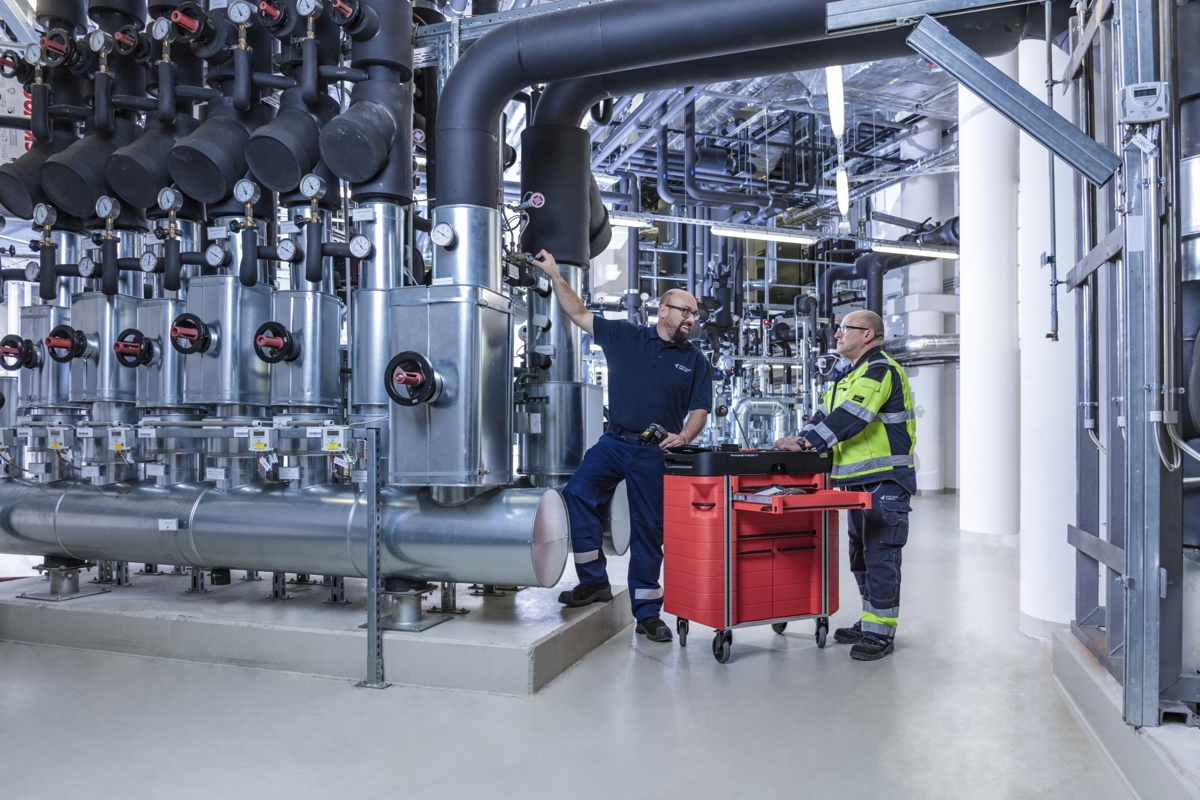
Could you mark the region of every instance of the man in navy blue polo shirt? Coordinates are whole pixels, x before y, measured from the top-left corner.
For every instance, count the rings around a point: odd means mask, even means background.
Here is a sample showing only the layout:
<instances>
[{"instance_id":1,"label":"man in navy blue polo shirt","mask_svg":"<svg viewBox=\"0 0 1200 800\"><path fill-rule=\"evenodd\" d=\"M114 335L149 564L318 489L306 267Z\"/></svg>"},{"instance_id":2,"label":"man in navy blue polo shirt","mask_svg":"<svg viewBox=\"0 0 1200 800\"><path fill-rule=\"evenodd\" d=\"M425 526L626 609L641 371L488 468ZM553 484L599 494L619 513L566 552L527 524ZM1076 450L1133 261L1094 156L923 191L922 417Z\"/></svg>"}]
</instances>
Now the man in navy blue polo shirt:
<instances>
[{"instance_id":1,"label":"man in navy blue polo shirt","mask_svg":"<svg viewBox=\"0 0 1200 800\"><path fill-rule=\"evenodd\" d=\"M552 255L542 250L534 261L552 281L556 298L566 315L603 349L608 367L609 430L588 452L563 491L570 517L573 556L580 584L558 598L566 606L577 607L613 599L602 546L602 525L598 509L611 499L618 482L625 479L630 507L631 537L628 582L638 632L657 642L670 642L671 630L659 617L664 597L659 580L662 562L664 450L689 443L704 429L712 399L712 379L708 359L688 338L696 318L697 302L691 294L677 289L668 290L660 300L657 325L644 327L592 314L562 277ZM638 436L655 422L670 433L659 444L639 444Z\"/></svg>"}]
</instances>

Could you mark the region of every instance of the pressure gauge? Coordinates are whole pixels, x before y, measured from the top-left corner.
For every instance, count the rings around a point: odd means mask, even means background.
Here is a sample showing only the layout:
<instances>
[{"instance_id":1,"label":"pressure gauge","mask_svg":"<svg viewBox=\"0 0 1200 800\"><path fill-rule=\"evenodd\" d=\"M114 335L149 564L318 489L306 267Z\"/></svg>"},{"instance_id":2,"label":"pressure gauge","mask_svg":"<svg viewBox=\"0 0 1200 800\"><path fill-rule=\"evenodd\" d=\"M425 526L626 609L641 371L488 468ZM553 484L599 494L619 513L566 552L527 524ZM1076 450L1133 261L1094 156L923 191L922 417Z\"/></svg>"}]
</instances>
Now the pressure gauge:
<instances>
[{"instance_id":1,"label":"pressure gauge","mask_svg":"<svg viewBox=\"0 0 1200 800\"><path fill-rule=\"evenodd\" d=\"M173 31L170 19L166 17L161 17L152 21L149 28L151 36L156 40L165 42L170 41L173 37Z\"/></svg>"},{"instance_id":2,"label":"pressure gauge","mask_svg":"<svg viewBox=\"0 0 1200 800\"><path fill-rule=\"evenodd\" d=\"M57 217L56 211L53 207L43 203L39 203L34 207L33 218L34 222L39 226L51 226L55 224Z\"/></svg>"},{"instance_id":3,"label":"pressure gauge","mask_svg":"<svg viewBox=\"0 0 1200 800\"><path fill-rule=\"evenodd\" d=\"M349 242L349 249L353 257L357 259L365 259L371 256L373 249L373 243L366 236L360 235L354 235Z\"/></svg>"},{"instance_id":4,"label":"pressure gauge","mask_svg":"<svg viewBox=\"0 0 1200 800\"><path fill-rule=\"evenodd\" d=\"M222 265L225 259L225 249L220 243L215 243L210 245L206 248L205 255L205 263L210 267L218 267Z\"/></svg>"},{"instance_id":5,"label":"pressure gauge","mask_svg":"<svg viewBox=\"0 0 1200 800\"><path fill-rule=\"evenodd\" d=\"M236 182L234 189L234 196L237 201L244 204L252 205L258 202L261 197L261 188L253 181L246 179L242 179Z\"/></svg>"},{"instance_id":6,"label":"pressure gauge","mask_svg":"<svg viewBox=\"0 0 1200 800\"><path fill-rule=\"evenodd\" d=\"M302 16L307 17L315 17L319 16L322 10L322 6L319 0L297 0L296 5L297 12Z\"/></svg>"},{"instance_id":7,"label":"pressure gauge","mask_svg":"<svg viewBox=\"0 0 1200 800\"><path fill-rule=\"evenodd\" d=\"M92 278L96 271L96 266L95 261L90 257L84 256L79 259L78 268L79 276L85 278Z\"/></svg>"},{"instance_id":8,"label":"pressure gauge","mask_svg":"<svg viewBox=\"0 0 1200 800\"><path fill-rule=\"evenodd\" d=\"M43 50L39 43L33 43L26 46L24 53L24 57L27 63L34 65L42 64L43 54Z\"/></svg>"},{"instance_id":9,"label":"pressure gauge","mask_svg":"<svg viewBox=\"0 0 1200 800\"><path fill-rule=\"evenodd\" d=\"M290 239L281 239L277 246L277 253L280 260L287 262L292 261L295 257L297 250L295 243Z\"/></svg>"},{"instance_id":10,"label":"pressure gauge","mask_svg":"<svg viewBox=\"0 0 1200 800\"><path fill-rule=\"evenodd\" d=\"M87 36L87 42L89 49L98 54L109 54L113 49L114 45L114 41L111 35L101 30L94 30Z\"/></svg>"},{"instance_id":11,"label":"pressure gauge","mask_svg":"<svg viewBox=\"0 0 1200 800\"><path fill-rule=\"evenodd\" d=\"M327 190L326 183L323 178L310 172L301 179L300 186L301 193L307 198L311 200L318 200L324 197Z\"/></svg>"},{"instance_id":12,"label":"pressure gauge","mask_svg":"<svg viewBox=\"0 0 1200 800\"><path fill-rule=\"evenodd\" d=\"M156 254L148 251L140 257L139 264L141 271L145 273L153 273L157 269L158 263L158 258Z\"/></svg>"},{"instance_id":13,"label":"pressure gauge","mask_svg":"<svg viewBox=\"0 0 1200 800\"><path fill-rule=\"evenodd\" d=\"M98 217L107 220L115 219L121 215L121 208L117 200L109 196L102 196L96 201L95 208L95 212Z\"/></svg>"},{"instance_id":14,"label":"pressure gauge","mask_svg":"<svg viewBox=\"0 0 1200 800\"><path fill-rule=\"evenodd\" d=\"M32 260L27 262L24 269L26 280L30 282L37 282L40 276L40 262L36 260Z\"/></svg>"},{"instance_id":15,"label":"pressure gauge","mask_svg":"<svg viewBox=\"0 0 1200 800\"><path fill-rule=\"evenodd\" d=\"M159 193L157 199L157 204L160 210L168 212L177 212L182 208L183 202L183 196L181 192L170 187L165 187Z\"/></svg>"},{"instance_id":16,"label":"pressure gauge","mask_svg":"<svg viewBox=\"0 0 1200 800\"><path fill-rule=\"evenodd\" d=\"M453 228L449 223L442 222L434 226L430 234L431 239L435 245L450 250L456 245L457 236Z\"/></svg>"},{"instance_id":17,"label":"pressure gauge","mask_svg":"<svg viewBox=\"0 0 1200 800\"><path fill-rule=\"evenodd\" d=\"M229 18L234 24L241 25L250 25L253 15L253 9L248 3L242 2L235 2L228 7L227 13Z\"/></svg>"}]
</instances>

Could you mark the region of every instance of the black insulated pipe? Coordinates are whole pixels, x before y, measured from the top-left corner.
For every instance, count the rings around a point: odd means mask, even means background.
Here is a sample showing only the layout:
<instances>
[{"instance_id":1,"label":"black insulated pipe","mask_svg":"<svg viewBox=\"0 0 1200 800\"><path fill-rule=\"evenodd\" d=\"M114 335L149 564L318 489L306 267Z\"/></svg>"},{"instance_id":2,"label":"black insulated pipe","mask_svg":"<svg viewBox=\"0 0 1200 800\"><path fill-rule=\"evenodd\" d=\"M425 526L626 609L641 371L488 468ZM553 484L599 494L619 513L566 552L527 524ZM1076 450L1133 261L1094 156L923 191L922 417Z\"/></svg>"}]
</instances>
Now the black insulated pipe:
<instances>
[{"instance_id":1,"label":"black insulated pipe","mask_svg":"<svg viewBox=\"0 0 1200 800\"><path fill-rule=\"evenodd\" d=\"M337 116L339 108L336 100L327 94L321 95L318 108L312 109L304 102L302 89L298 87L284 91L280 98L279 111L275 119L255 131L247 140L245 155L249 168L259 182L273 191L282 193L295 190L304 175L313 172L321 158L320 147L321 127Z\"/></svg>"},{"instance_id":2,"label":"black insulated pipe","mask_svg":"<svg viewBox=\"0 0 1200 800\"><path fill-rule=\"evenodd\" d=\"M115 238L105 238L101 244L101 291L107 296L114 296L118 293L120 268L118 250L119 241Z\"/></svg>"},{"instance_id":3,"label":"black insulated pipe","mask_svg":"<svg viewBox=\"0 0 1200 800\"><path fill-rule=\"evenodd\" d=\"M90 132L61 152L48 157L39 170L43 191L57 208L73 216L86 218L91 215L97 198L109 192L105 171L106 160L119 149L133 143L141 132L136 122L117 116L112 133Z\"/></svg>"},{"instance_id":4,"label":"black insulated pipe","mask_svg":"<svg viewBox=\"0 0 1200 800\"><path fill-rule=\"evenodd\" d=\"M189 115L177 115L174 124L162 122L158 117L148 116L144 133L134 142L113 152L105 161L105 175L108 183L121 200L139 208L150 208L156 205L158 192L172 183L168 169L168 159L172 149L179 139L194 131L200 123Z\"/></svg>"},{"instance_id":5,"label":"black insulated pipe","mask_svg":"<svg viewBox=\"0 0 1200 800\"><path fill-rule=\"evenodd\" d=\"M158 118L160 122L170 125L174 123L176 118L175 79L175 63L168 61L162 61L157 65L158 81Z\"/></svg>"},{"instance_id":6,"label":"black insulated pipe","mask_svg":"<svg viewBox=\"0 0 1200 800\"><path fill-rule=\"evenodd\" d=\"M106 73L98 73L93 77L95 122L97 129L104 132L112 132L115 125L115 112L112 104L113 84L112 74Z\"/></svg>"},{"instance_id":7,"label":"black insulated pipe","mask_svg":"<svg viewBox=\"0 0 1200 800\"><path fill-rule=\"evenodd\" d=\"M657 160L656 183L658 195L662 201L670 205L680 204L681 198L669 189L667 182L668 178L668 165L667 161L668 149L668 134L666 126L659 126L657 132Z\"/></svg>"},{"instance_id":8,"label":"black insulated pipe","mask_svg":"<svg viewBox=\"0 0 1200 800\"><path fill-rule=\"evenodd\" d=\"M247 111L251 105L253 88L252 84L253 72L251 61L251 51L244 49L233 49L233 71L232 104L237 111Z\"/></svg>"},{"instance_id":9,"label":"black insulated pipe","mask_svg":"<svg viewBox=\"0 0 1200 800\"><path fill-rule=\"evenodd\" d=\"M57 296L57 280L56 259L57 245L43 243L39 251L39 262L40 266L39 279L39 297L44 301L54 301Z\"/></svg>"},{"instance_id":10,"label":"black insulated pipe","mask_svg":"<svg viewBox=\"0 0 1200 800\"><path fill-rule=\"evenodd\" d=\"M27 220L32 218L34 208L38 203L49 202L43 191L40 176L40 168L48 158L67 149L78 137L66 130L54 130L51 143L35 143L28 152L11 162L0 166L0 203L16 217Z\"/></svg>"},{"instance_id":11,"label":"black insulated pipe","mask_svg":"<svg viewBox=\"0 0 1200 800\"><path fill-rule=\"evenodd\" d=\"M181 288L181 273L182 269L181 244L179 238L168 238L164 243L164 271L163 288L167 291L178 292Z\"/></svg>"},{"instance_id":12,"label":"black insulated pipe","mask_svg":"<svg viewBox=\"0 0 1200 800\"><path fill-rule=\"evenodd\" d=\"M545 248L561 263L582 267L590 262L592 215L590 187L593 181L588 162L591 145L589 134L578 127L559 125L532 125L523 131L521 137L522 160L521 179L521 194L540 193L547 199L542 208L528 208L529 221L522 234L520 247L527 252L536 253ZM589 223L585 226L579 223L585 220Z\"/></svg>"},{"instance_id":13,"label":"black insulated pipe","mask_svg":"<svg viewBox=\"0 0 1200 800\"><path fill-rule=\"evenodd\" d=\"M254 287L258 281L258 244L257 240L258 234L257 228L253 226L247 226L241 230L239 234L240 238L241 254L239 266L239 282L246 287Z\"/></svg>"},{"instance_id":14,"label":"black insulated pipe","mask_svg":"<svg viewBox=\"0 0 1200 800\"><path fill-rule=\"evenodd\" d=\"M772 205L772 199L764 195L716 191L703 189L698 185L696 176L698 159L696 139L695 100L687 104L684 113L684 185L687 195L702 205L713 207L728 208L733 211L745 211L754 213Z\"/></svg>"},{"instance_id":15,"label":"black insulated pipe","mask_svg":"<svg viewBox=\"0 0 1200 800\"><path fill-rule=\"evenodd\" d=\"M311 284L319 284L323 277L322 226L318 220L311 220L305 227L305 279Z\"/></svg>"}]
</instances>

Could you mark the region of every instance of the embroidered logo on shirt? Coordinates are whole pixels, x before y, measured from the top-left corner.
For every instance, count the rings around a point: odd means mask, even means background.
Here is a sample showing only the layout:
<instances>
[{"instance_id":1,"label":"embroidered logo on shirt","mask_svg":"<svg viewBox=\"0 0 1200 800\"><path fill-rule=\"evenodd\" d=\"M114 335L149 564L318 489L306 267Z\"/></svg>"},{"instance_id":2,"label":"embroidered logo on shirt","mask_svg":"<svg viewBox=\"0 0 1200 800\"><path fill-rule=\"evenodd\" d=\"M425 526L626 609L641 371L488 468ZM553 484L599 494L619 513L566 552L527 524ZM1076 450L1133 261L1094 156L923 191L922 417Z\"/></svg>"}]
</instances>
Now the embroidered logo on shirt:
<instances>
[{"instance_id":1,"label":"embroidered logo on shirt","mask_svg":"<svg viewBox=\"0 0 1200 800\"><path fill-rule=\"evenodd\" d=\"M674 366L678 369L686 373L691 373L692 369L681 364L676 363Z\"/></svg>"}]
</instances>

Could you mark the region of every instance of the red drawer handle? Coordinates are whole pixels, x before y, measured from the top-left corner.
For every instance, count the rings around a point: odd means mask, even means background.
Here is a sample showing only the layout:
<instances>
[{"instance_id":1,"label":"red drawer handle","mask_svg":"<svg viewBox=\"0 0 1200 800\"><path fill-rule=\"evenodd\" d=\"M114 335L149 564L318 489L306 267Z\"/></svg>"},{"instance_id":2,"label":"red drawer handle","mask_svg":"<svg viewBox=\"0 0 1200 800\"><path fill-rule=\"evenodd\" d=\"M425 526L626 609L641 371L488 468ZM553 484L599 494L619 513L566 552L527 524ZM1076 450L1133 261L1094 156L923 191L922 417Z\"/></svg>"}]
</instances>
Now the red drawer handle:
<instances>
[{"instance_id":1,"label":"red drawer handle","mask_svg":"<svg viewBox=\"0 0 1200 800\"><path fill-rule=\"evenodd\" d=\"M806 546L798 546L794 547L778 548L778 552L782 553L789 552L812 550L817 549L815 545L810 545Z\"/></svg>"},{"instance_id":2,"label":"red drawer handle","mask_svg":"<svg viewBox=\"0 0 1200 800\"><path fill-rule=\"evenodd\" d=\"M702 502L691 502L692 505L697 508L709 509L715 507L716 503L714 502L710 502L706 503Z\"/></svg>"},{"instance_id":3,"label":"red drawer handle","mask_svg":"<svg viewBox=\"0 0 1200 800\"><path fill-rule=\"evenodd\" d=\"M746 555L769 554L773 551L769 549L762 550L740 551L737 553L739 556Z\"/></svg>"}]
</instances>

